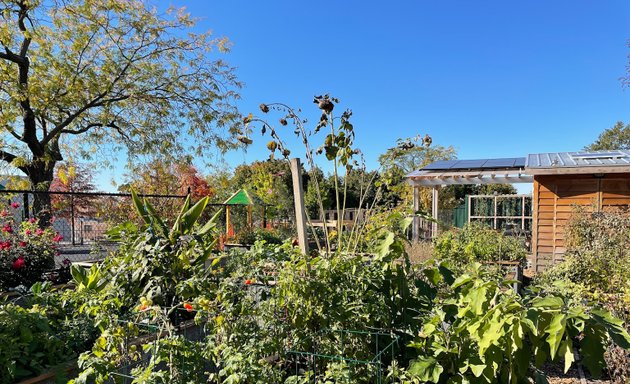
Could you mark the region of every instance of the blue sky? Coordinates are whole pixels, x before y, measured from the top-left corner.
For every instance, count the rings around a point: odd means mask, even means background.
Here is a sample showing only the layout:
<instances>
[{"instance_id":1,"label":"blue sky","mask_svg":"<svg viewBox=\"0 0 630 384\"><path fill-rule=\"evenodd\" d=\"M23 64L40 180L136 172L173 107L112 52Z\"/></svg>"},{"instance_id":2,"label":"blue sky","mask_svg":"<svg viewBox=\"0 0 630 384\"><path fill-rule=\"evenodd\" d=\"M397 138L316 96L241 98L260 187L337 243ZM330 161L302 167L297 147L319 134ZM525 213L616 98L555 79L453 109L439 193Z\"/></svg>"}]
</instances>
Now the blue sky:
<instances>
[{"instance_id":1,"label":"blue sky","mask_svg":"<svg viewBox=\"0 0 630 384\"><path fill-rule=\"evenodd\" d=\"M172 0L170 5L185 6L192 15L201 18L199 29L212 29L216 35L229 37L233 44L232 51L225 57L245 84L239 106L243 113L257 112L260 102L280 101L305 109L305 116L315 120L319 114L311 100L315 94L329 93L341 99L341 108L351 108L359 146L365 151L369 168L375 168L377 156L395 144L396 139L428 133L436 144L456 146L459 158L512 157L538 152L578 150L593 141L602 130L621 120L630 122L630 89L624 90L619 79L624 74L630 52L630 1L388 1L248 1ZM254 135L254 143L246 152L240 151L226 155L225 162L231 166L266 158L265 141Z\"/></svg>"}]
</instances>

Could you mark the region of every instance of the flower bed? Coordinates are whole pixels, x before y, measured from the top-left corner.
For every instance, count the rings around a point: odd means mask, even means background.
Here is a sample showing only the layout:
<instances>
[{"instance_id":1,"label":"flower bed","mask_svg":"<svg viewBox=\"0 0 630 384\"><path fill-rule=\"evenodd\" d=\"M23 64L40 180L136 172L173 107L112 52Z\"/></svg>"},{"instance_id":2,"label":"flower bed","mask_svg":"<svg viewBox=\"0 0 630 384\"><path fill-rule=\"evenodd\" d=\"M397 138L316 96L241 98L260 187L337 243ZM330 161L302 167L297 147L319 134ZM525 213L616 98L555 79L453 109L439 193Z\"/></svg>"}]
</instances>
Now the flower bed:
<instances>
[{"instance_id":1,"label":"flower bed","mask_svg":"<svg viewBox=\"0 0 630 384\"><path fill-rule=\"evenodd\" d=\"M42 280L42 275L47 271L53 269L55 265L54 258L58 255L57 244L63 238L51 228L43 228L37 219L31 219L17 223L6 208L0 214L4 221L0 233L0 290L5 290L19 286L29 287L36 282ZM18 203L12 203L13 207Z\"/></svg>"}]
</instances>

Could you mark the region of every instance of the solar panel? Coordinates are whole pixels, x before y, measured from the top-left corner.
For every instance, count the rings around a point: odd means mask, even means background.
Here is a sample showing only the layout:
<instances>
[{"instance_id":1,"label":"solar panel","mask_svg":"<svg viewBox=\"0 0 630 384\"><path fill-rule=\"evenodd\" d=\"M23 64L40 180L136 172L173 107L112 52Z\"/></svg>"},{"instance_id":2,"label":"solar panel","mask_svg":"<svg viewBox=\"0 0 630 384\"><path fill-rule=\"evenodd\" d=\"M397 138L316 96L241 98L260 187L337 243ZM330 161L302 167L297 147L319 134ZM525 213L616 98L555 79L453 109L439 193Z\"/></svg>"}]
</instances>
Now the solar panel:
<instances>
[{"instance_id":1,"label":"solar panel","mask_svg":"<svg viewBox=\"0 0 630 384\"><path fill-rule=\"evenodd\" d=\"M515 162L518 159L514 158L501 158L499 159L490 159L482 166L485 168L506 168L513 167Z\"/></svg>"},{"instance_id":2,"label":"solar panel","mask_svg":"<svg viewBox=\"0 0 630 384\"><path fill-rule=\"evenodd\" d=\"M488 160L486 159L480 159L476 160L462 160L457 162L451 169L467 169L478 168L482 168L484 163Z\"/></svg>"},{"instance_id":3,"label":"solar panel","mask_svg":"<svg viewBox=\"0 0 630 384\"><path fill-rule=\"evenodd\" d=\"M454 164L458 162L458 160L444 160L440 161L437 161L430 164L422 168L424 170L443 170L450 169Z\"/></svg>"},{"instance_id":4,"label":"solar panel","mask_svg":"<svg viewBox=\"0 0 630 384\"><path fill-rule=\"evenodd\" d=\"M515 160L514 167L518 167L520 168L525 167L526 163L526 158L524 157L520 158L516 158Z\"/></svg>"},{"instance_id":5,"label":"solar panel","mask_svg":"<svg viewBox=\"0 0 630 384\"><path fill-rule=\"evenodd\" d=\"M486 169L518 168L525 167L525 158L500 158L498 159L486 159L464 160L448 160L436 161L420 169L424 170L454 170L477 169L481 170Z\"/></svg>"}]
</instances>

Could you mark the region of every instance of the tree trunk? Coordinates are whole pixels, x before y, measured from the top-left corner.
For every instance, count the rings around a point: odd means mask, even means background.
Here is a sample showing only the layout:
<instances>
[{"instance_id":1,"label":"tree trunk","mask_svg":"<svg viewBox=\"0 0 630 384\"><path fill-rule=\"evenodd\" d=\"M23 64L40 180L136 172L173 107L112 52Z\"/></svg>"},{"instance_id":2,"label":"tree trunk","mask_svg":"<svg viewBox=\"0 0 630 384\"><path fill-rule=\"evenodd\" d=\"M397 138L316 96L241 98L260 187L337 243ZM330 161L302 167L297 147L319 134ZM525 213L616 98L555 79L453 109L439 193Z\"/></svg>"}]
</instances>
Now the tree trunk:
<instances>
[{"instance_id":1,"label":"tree trunk","mask_svg":"<svg viewBox=\"0 0 630 384\"><path fill-rule=\"evenodd\" d=\"M56 162L52 161L42 162L44 161L34 161L32 165L28 167L28 176L31 183L31 189L33 192L34 197L33 204L33 215L38 218L41 226L48 227L51 223L52 216L51 203L51 198L48 192L54 177L54 169Z\"/></svg>"}]
</instances>

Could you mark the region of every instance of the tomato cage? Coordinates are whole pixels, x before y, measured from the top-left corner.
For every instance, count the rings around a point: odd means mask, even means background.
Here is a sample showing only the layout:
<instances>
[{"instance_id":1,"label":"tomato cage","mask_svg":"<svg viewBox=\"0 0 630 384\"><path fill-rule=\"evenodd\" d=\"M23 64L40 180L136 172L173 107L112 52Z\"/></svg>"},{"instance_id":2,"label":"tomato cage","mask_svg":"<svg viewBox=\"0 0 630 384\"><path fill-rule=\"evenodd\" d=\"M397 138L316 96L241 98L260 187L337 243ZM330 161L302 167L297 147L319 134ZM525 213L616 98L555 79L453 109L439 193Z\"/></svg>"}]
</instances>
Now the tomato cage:
<instances>
[{"instance_id":1,"label":"tomato cage","mask_svg":"<svg viewBox=\"0 0 630 384\"><path fill-rule=\"evenodd\" d=\"M328 329L318 332L315 336L303 341L310 346L310 351L288 350L287 354L293 356L294 372L295 377L307 378L309 383L316 383L325 380L327 375L343 373L350 379L361 379L362 382L379 384L383 383L383 377L388 365L395 360L395 356L399 347L399 336L390 331L380 330L333 330Z\"/></svg>"},{"instance_id":2,"label":"tomato cage","mask_svg":"<svg viewBox=\"0 0 630 384\"><path fill-rule=\"evenodd\" d=\"M156 374L171 383L207 382L209 373L215 369L210 359L204 358L203 345L198 342L203 340L207 334L206 330L203 326L195 324L194 320L184 320L175 325L165 327L146 321L118 320L119 326L114 331L114 336L118 335L117 346L121 352L115 368L109 372L107 384L127 384L150 379ZM185 310L178 308L183 315Z\"/></svg>"}]
</instances>

